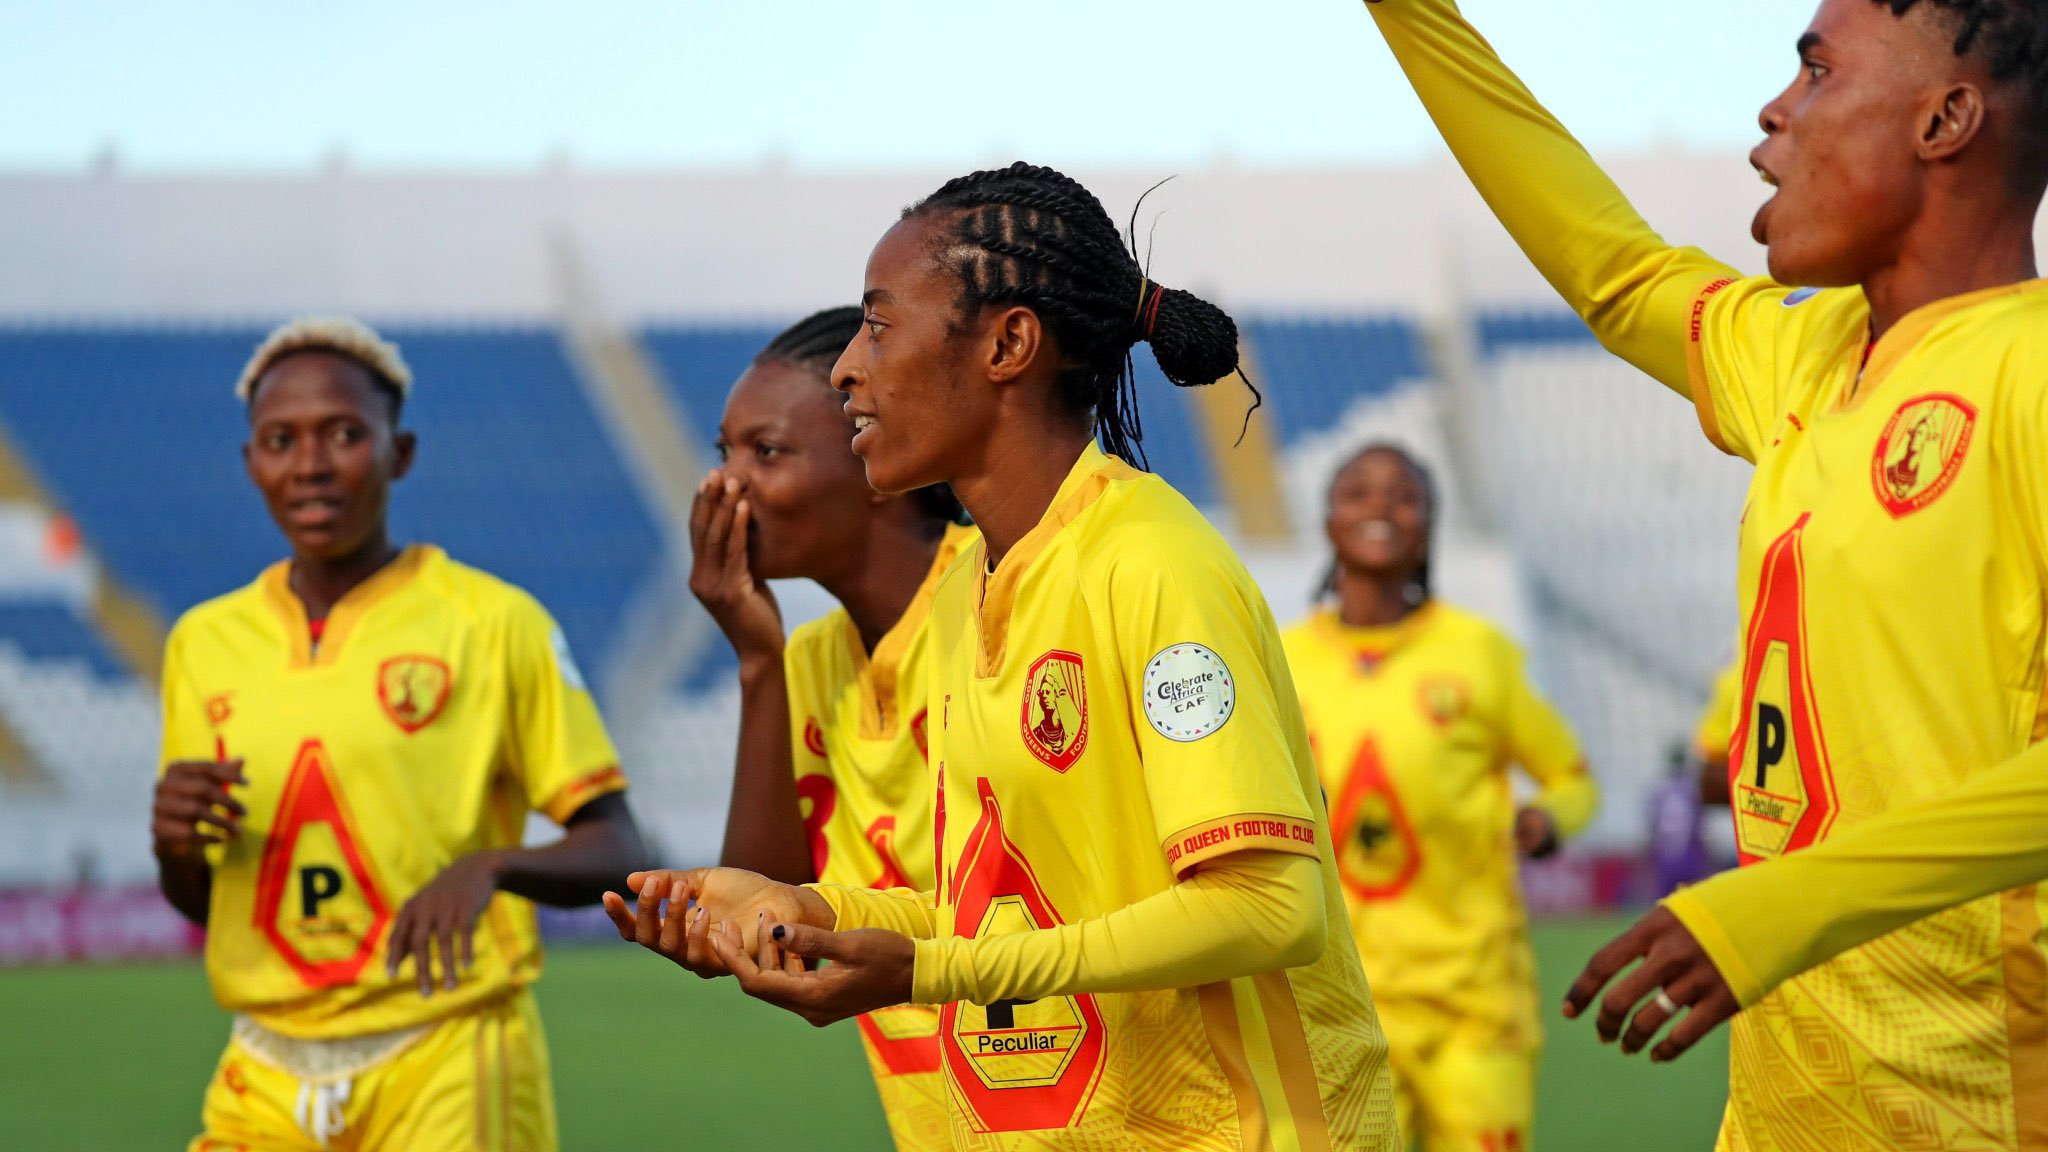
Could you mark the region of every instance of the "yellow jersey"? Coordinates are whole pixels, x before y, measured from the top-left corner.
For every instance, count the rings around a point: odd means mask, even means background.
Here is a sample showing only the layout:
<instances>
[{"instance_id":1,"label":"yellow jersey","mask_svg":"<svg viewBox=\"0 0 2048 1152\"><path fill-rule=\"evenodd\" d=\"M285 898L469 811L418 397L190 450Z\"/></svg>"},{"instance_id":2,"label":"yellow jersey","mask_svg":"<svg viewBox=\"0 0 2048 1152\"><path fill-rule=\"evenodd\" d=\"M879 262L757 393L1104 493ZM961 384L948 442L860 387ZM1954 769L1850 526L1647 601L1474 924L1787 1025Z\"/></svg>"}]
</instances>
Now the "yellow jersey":
<instances>
[{"instance_id":1,"label":"yellow jersey","mask_svg":"<svg viewBox=\"0 0 2048 1152\"><path fill-rule=\"evenodd\" d=\"M797 787L818 881L858 887L932 889L932 781L928 765L927 642L931 603L941 574L979 535L970 527L949 527L926 579L901 617L868 654L850 616L842 607L794 629L784 650ZM950 1148L946 1093L940 1066L937 1008L903 1004L859 1017L858 1027L899 1150Z\"/></svg>"},{"instance_id":2,"label":"yellow jersey","mask_svg":"<svg viewBox=\"0 0 2048 1152\"><path fill-rule=\"evenodd\" d=\"M1517 763L1543 787L1532 803L1550 813L1561 837L1578 833L1598 808L1598 792L1570 726L1529 684L1519 648L1489 622L1434 600L1398 624L1381 628L1346 628L1333 612L1322 611L1282 635L1328 800L1338 866L1361 959L1376 999L1389 1019L1399 1021L1404 1005L1447 1008L1459 1021L1454 1040L1464 1048L1529 1052L1540 1044L1534 967L1513 839L1516 804L1507 770Z\"/></svg>"},{"instance_id":3,"label":"yellow jersey","mask_svg":"<svg viewBox=\"0 0 2048 1152\"><path fill-rule=\"evenodd\" d=\"M1869 305L1860 289L1800 290L1739 274L1697 251L1666 245L1446 0L1387 0L1368 9L1474 183L1535 264L1611 350L1694 401L1708 438L1757 466L1740 534L1741 684L1729 765L1736 838L1745 865L1774 860L1886 813L1923 803L2021 752L2042 733L2044 641L2048 641L2042 434L2048 427L2047 285L2037 280L1943 300L1914 311L1869 347ZM1788 981L1734 1021L1726 1149L2018 1149L2048 1141L2048 961L2039 945L2043 911L2032 886L1923 919ZM1746 1001L1798 939L1746 965L1725 946L1778 921L1769 902L1730 903L1714 894L1749 891L1708 882L1669 900ZM1787 908L1829 899L1792 884L1776 895Z\"/></svg>"},{"instance_id":4,"label":"yellow jersey","mask_svg":"<svg viewBox=\"0 0 2048 1152\"><path fill-rule=\"evenodd\" d=\"M413 546L334 605L315 649L302 603L288 587L288 562L272 566L251 585L187 611L170 633L164 666L162 762L240 758L249 784L234 791L248 811L237 837L213 848L206 962L216 1000L277 1032L306 1039L360 1035L418 1025L467 1009L536 980L543 958L532 904L503 892L493 898L475 928L473 967L453 990L422 999L409 969L391 981L385 973L386 932L405 902L457 857L476 851L519 846L529 809L562 823L589 800L625 787L613 746L558 627L531 596L430 546Z\"/></svg>"},{"instance_id":5,"label":"yellow jersey","mask_svg":"<svg viewBox=\"0 0 2048 1152\"><path fill-rule=\"evenodd\" d=\"M1215 531L1167 484L1088 446L1040 521L989 573L983 545L969 549L941 582L932 614L931 753L939 775L937 931L970 939L1097 918L1167 890L1191 867L1224 854L1257 848L1320 860L1329 945L1315 964L1201 987L943 1006L940 1031L958 1148L1104 1150L1391 1149L1394 1137L1385 1045L1349 933L1308 742L1272 614L1247 572Z\"/></svg>"}]
</instances>

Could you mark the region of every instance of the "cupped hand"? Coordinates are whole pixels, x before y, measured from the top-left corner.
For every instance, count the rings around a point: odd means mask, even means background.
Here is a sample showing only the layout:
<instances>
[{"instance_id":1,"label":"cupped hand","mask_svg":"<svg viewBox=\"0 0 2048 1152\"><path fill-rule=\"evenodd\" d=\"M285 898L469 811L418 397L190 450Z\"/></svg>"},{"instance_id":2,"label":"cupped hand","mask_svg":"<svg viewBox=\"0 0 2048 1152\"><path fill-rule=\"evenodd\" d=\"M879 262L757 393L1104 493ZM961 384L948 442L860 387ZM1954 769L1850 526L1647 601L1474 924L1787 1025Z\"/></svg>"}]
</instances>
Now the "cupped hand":
<instances>
[{"instance_id":1,"label":"cupped hand","mask_svg":"<svg viewBox=\"0 0 2048 1152\"><path fill-rule=\"evenodd\" d=\"M387 976L394 981L406 960L412 960L421 997L431 997L435 986L435 956L438 952L441 988L455 990L461 973L473 966L473 932L477 921L498 889L497 854L478 852L457 859L406 902L393 923L387 943Z\"/></svg>"},{"instance_id":2,"label":"cupped hand","mask_svg":"<svg viewBox=\"0 0 2048 1152\"><path fill-rule=\"evenodd\" d=\"M1624 1055L1640 1051L1676 1014L1656 999L1660 992L1685 1013L1668 1035L1651 1051L1652 1062L1672 1061L1694 1046L1700 1039L1741 1010L1739 1001L1696 938L1670 910L1659 906L1596 954L1568 991L1563 1015L1576 1020L1613 977L1636 961L1641 961L1602 999L1595 1023L1601 1042L1620 1040Z\"/></svg>"},{"instance_id":3,"label":"cupped hand","mask_svg":"<svg viewBox=\"0 0 2048 1152\"><path fill-rule=\"evenodd\" d=\"M720 958L749 995L796 1014L818 1027L912 1000L915 943L901 934L877 928L835 932L803 924L781 923L766 921L762 938L750 949L735 925L728 921L710 940ZM831 964L809 969L804 961L828 960Z\"/></svg>"},{"instance_id":4,"label":"cupped hand","mask_svg":"<svg viewBox=\"0 0 2048 1152\"><path fill-rule=\"evenodd\" d=\"M735 867L635 872L627 878L627 887L639 897L631 904L614 892L603 896L604 907L624 941L640 944L703 978L727 975L729 970L710 941L719 925L731 924L747 949L755 948L763 921L830 928L837 918L823 898L806 888L778 882Z\"/></svg>"},{"instance_id":5,"label":"cupped hand","mask_svg":"<svg viewBox=\"0 0 2048 1152\"><path fill-rule=\"evenodd\" d=\"M778 605L770 588L752 574L747 553L754 512L739 481L716 468L700 484L692 504L690 534L693 555L689 586L742 658L779 654L786 639Z\"/></svg>"},{"instance_id":6,"label":"cupped hand","mask_svg":"<svg viewBox=\"0 0 2048 1152\"><path fill-rule=\"evenodd\" d=\"M152 808L152 842L158 855L193 852L237 835L247 808L231 795L230 788L249 784L242 771L243 761L238 758L220 761L180 761L169 764L155 787Z\"/></svg>"}]
</instances>

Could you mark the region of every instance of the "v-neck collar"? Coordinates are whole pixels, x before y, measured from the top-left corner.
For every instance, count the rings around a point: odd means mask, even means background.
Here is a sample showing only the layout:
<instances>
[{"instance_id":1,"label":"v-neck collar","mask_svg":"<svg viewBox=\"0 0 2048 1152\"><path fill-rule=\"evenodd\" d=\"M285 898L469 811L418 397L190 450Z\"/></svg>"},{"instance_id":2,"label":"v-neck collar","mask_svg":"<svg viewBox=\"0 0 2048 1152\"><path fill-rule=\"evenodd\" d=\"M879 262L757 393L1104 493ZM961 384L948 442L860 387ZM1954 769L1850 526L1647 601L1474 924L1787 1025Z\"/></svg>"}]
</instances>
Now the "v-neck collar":
<instances>
[{"instance_id":1,"label":"v-neck collar","mask_svg":"<svg viewBox=\"0 0 2048 1152\"><path fill-rule=\"evenodd\" d=\"M869 740L892 739L899 734L901 720L896 689L903 659L914 636L925 625L940 580L961 552L977 537L974 528L955 525L947 527L931 566L909 605L898 619L878 641L871 656L865 649L850 615L844 618L843 634L855 670L860 699L859 736Z\"/></svg>"},{"instance_id":2,"label":"v-neck collar","mask_svg":"<svg viewBox=\"0 0 2048 1152\"><path fill-rule=\"evenodd\" d=\"M395 558L345 594L328 612L317 652L311 642L310 627L304 604L289 586L291 561L279 561L264 571L260 581L265 599L284 621L289 647L288 668L294 670L335 665L355 626L378 603L412 580L430 557L440 552L432 545L409 545Z\"/></svg>"},{"instance_id":3,"label":"v-neck collar","mask_svg":"<svg viewBox=\"0 0 2048 1152\"><path fill-rule=\"evenodd\" d=\"M1853 370L1834 410L1841 412L1853 411L1877 391L1895 368L1908 357L1939 324L1960 312L1997 299L2048 289L2048 279L2034 279L1982 289L1931 302L1913 310L1895 324L1872 346L1859 376ZM1851 354L1857 352L1856 343L1868 341L1868 322L1852 339Z\"/></svg>"},{"instance_id":4,"label":"v-neck collar","mask_svg":"<svg viewBox=\"0 0 2048 1152\"><path fill-rule=\"evenodd\" d=\"M1431 625L1439 614L1439 602L1430 598L1403 619L1387 625L1358 627L1345 624L1334 609L1324 609L1314 617L1315 627L1324 639L1373 671Z\"/></svg>"},{"instance_id":5,"label":"v-neck collar","mask_svg":"<svg viewBox=\"0 0 2048 1152\"><path fill-rule=\"evenodd\" d=\"M976 676L984 679L996 675L1002 666L1017 589L1025 573L1062 530L1093 504L1113 482L1143 475L1123 461L1102 451L1091 439L1071 469L1038 524L1013 546L991 573L987 563L986 539L978 542L972 557L974 576L974 620L979 646Z\"/></svg>"}]
</instances>

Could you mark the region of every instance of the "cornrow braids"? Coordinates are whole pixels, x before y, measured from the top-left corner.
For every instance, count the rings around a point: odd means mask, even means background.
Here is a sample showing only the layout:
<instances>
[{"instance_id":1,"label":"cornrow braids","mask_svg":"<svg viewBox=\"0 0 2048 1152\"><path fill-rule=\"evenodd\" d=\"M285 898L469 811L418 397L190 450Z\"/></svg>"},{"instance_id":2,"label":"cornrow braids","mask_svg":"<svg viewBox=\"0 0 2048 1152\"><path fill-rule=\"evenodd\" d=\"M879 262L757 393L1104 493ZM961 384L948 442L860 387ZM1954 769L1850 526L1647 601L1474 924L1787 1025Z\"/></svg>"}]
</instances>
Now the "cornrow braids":
<instances>
[{"instance_id":1,"label":"cornrow braids","mask_svg":"<svg viewBox=\"0 0 2048 1152\"><path fill-rule=\"evenodd\" d=\"M842 306L817 311L780 332L752 359L755 366L770 362L784 363L815 373L829 385L831 369L843 351L861 331L865 320L860 306ZM966 523L966 513L949 485L941 483L917 489L909 494L917 511L927 520L944 523Z\"/></svg>"},{"instance_id":2,"label":"cornrow braids","mask_svg":"<svg viewBox=\"0 0 2048 1152\"><path fill-rule=\"evenodd\" d=\"M1178 387L1203 386L1238 371L1238 330L1229 315L1194 295L1151 282L1103 206L1083 185L1054 169L1021 163L958 177L903 211L904 219L955 213L954 225L937 256L960 276L959 313L969 319L988 306L1021 305L1035 311L1054 338L1063 361L1058 388L1073 411L1091 413L1104 450L1146 468L1130 350L1138 341L1149 343L1165 377Z\"/></svg>"},{"instance_id":3,"label":"cornrow braids","mask_svg":"<svg viewBox=\"0 0 2048 1152\"><path fill-rule=\"evenodd\" d=\"M1404 447L1392 441L1375 441L1369 443L1348 457L1331 474L1331 480L1326 495L1327 503L1339 476L1368 455L1382 453L1394 455L1408 468L1422 487L1428 520L1427 536L1433 538L1439 504L1438 489L1431 470ZM1318 602L1336 593L1339 574L1338 561L1333 557L1322 581L1310 601ZM1413 584L1424 601L1432 595L1430 555L1425 551Z\"/></svg>"},{"instance_id":4,"label":"cornrow braids","mask_svg":"<svg viewBox=\"0 0 2048 1152\"><path fill-rule=\"evenodd\" d=\"M1978 53L1996 83L2017 85L2024 89L2027 107L2025 135L2033 145L2029 177L2040 178L2042 165L2048 162L2048 5L2038 0L1924 0L1927 5L1943 12L1954 29L1953 52L1959 57ZM1889 8L1894 15L1905 16L1923 0L1873 0Z\"/></svg>"}]
</instances>

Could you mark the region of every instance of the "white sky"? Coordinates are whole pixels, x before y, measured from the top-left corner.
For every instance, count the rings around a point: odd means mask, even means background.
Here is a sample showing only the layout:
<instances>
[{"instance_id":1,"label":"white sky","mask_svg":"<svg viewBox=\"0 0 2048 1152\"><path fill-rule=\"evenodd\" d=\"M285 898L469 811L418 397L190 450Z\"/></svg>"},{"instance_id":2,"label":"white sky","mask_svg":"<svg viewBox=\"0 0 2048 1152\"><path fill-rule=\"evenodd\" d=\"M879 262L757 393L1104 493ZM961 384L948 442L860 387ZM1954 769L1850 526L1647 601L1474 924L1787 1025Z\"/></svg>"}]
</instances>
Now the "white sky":
<instances>
[{"instance_id":1,"label":"white sky","mask_svg":"<svg viewBox=\"0 0 2048 1152\"><path fill-rule=\"evenodd\" d=\"M362 169L529 168L559 158L582 168L740 166L775 160L806 168L853 169L972 163L1023 156L1054 165L1184 162L1226 157L1256 165L1412 160L1437 143L1357 0L880 0L865 4L811 0L325 0L0 0L0 170L79 170L110 146L124 170L301 171L340 153ZM1756 139L1755 110L1793 76L1793 42L1812 12L1807 0L1465 0L1465 10L1569 125L1596 151L1662 144L1744 149Z\"/></svg>"}]
</instances>

